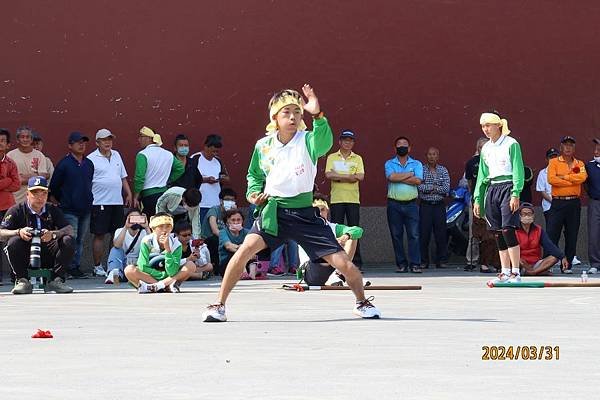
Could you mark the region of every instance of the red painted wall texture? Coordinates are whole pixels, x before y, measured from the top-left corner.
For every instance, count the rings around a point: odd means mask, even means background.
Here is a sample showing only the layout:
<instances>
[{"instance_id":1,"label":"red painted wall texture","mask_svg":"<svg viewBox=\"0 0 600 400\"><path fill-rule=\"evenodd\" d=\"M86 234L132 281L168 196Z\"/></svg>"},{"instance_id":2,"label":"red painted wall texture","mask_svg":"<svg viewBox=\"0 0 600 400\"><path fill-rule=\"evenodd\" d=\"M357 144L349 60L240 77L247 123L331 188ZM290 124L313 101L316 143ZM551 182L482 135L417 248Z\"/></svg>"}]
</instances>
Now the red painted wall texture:
<instances>
[{"instance_id":1,"label":"red painted wall texture","mask_svg":"<svg viewBox=\"0 0 600 400\"><path fill-rule=\"evenodd\" d=\"M429 145L437 145L455 183L479 136L478 118L481 111L494 107L507 115L515 137L522 142L527 163L538 169L544 165L544 150L565 133L577 136L580 156L591 158L590 139L600 135L600 53L597 49L600 35L600 2L584 0L575 3L556 0L506 1L477 0L331 1L268 1L248 0L214 1L56 1L5 2L0 33L0 125L13 131L20 124L30 124L45 137L47 153L56 160L66 152L66 136L74 129L93 135L98 128L107 127L118 136L116 146L129 161L129 174L133 175L132 163L137 146L136 133L143 124L157 129L169 144L177 132L189 134L195 151L208 133L220 133L226 138L223 156L238 189L243 190L245 171L254 141L262 136L266 118L266 104L272 92L283 87L299 88L305 81L313 84L336 132L349 127L359 134L355 150L365 158L367 173L362 189L364 205L383 205L385 197L384 161L393 156L392 138L402 134L413 138L413 153L421 159Z\"/></svg>"}]
</instances>

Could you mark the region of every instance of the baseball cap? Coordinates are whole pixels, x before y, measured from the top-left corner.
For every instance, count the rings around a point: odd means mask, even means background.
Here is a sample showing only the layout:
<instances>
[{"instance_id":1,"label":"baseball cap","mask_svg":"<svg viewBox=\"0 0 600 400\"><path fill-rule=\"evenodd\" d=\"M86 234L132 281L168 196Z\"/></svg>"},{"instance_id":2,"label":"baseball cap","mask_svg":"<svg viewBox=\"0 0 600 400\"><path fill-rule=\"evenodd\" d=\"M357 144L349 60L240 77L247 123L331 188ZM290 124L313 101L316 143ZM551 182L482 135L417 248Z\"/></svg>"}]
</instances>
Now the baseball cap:
<instances>
[{"instance_id":1,"label":"baseball cap","mask_svg":"<svg viewBox=\"0 0 600 400\"><path fill-rule=\"evenodd\" d=\"M32 135L32 141L36 142L37 141L43 141L43 140L40 134L36 132L33 132Z\"/></svg>"},{"instance_id":2,"label":"baseball cap","mask_svg":"<svg viewBox=\"0 0 600 400\"><path fill-rule=\"evenodd\" d=\"M344 130L340 135L340 139L344 138L348 138L355 139L355 135L352 131L348 130Z\"/></svg>"},{"instance_id":3,"label":"baseball cap","mask_svg":"<svg viewBox=\"0 0 600 400\"><path fill-rule=\"evenodd\" d=\"M48 183L46 179L42 176L34 176L28 179L28 190L32 190L39 189L48 190Z\"/></svg>"},{"instance_id":4,"label":"baseball cap","mask_svg":"<svg viewBox=\"0 0 600 400\"><path fill-rule=\"evenodd\" d=\"M574 137L569 135L565 135L567 136L563 136L560 142L560 143L564 143L568 141L571 141L572 143L576 143L576 141Z\"/></svg>"},{"instance_id":5,"label":"baseball cap","mask_svg":"<svg viewBox=\"0 0 600 400\"><path fill-rule=\"evenodd\" d=\"M519 211L525 208L531 209L531 210L535 211L535 208L533 204L526 202L524 202L520 204Z\"/></svg>"},{"instance_id":6,"label":"baseball cap","mask_svg":"<svg viewBox=\"0 0 600 400\"><path fill-rule=\"evenodd\" d=\"M595 144L600 144L600 139L598 138L594 138L593 141Z\"/></svg>"},{"instance_id":7,"label":"baseball cap","mask_svg":"<svg viewBox=\"0 0 600 400\"><path fill-rule=\"evenodd\" d=\"M89 141L89 138L80 132L75 131L77 132L73 132L69 135L68 142L70 144L72 144L81 141Z\"/></svg>"},{"instance_id":8,"label":"baseball cap","mask_svg":"<svg viewBox=\"0 0 600 400\"><path fill-rule=\"evenodd\" d=\"M546 151L546 158L550 158L552 156L558 156L560 153L556 148L552 147Z\"/></svg>"},{"instance_id":9,"label":"baseball cap","mask_svg":"<svg viewBox=\"0 0 600 400\"><path fill-rule=\"evenodd\" d=\"M116 137L107 129L103 128L99 130L98 130L95 137L97 139L95 140L111 137Z\"/></svg>"}]
</instances>

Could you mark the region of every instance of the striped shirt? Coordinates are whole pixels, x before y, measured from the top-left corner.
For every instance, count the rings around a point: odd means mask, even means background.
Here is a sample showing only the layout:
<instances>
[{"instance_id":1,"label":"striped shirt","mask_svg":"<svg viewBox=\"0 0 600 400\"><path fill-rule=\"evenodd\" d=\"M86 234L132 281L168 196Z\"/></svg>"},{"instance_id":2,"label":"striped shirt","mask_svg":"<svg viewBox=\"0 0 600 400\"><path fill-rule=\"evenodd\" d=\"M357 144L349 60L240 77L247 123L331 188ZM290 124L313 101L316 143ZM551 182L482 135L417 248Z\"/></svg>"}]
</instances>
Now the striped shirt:
<instances>
[{"instance_id":1,"label":"striped shirt","mask_svg":"<svg viewBox=\"0 0 600 400\"><path fill-rule=\"evenodd\" d=\"M447 169L440 165L436 165L434 172L426 165L423 168L423 178L422 183L418 186L419 198L422 200L433 202L437 202L442 201L448 194L450 190L450 177Z\"/></svg>"}]
</instances>

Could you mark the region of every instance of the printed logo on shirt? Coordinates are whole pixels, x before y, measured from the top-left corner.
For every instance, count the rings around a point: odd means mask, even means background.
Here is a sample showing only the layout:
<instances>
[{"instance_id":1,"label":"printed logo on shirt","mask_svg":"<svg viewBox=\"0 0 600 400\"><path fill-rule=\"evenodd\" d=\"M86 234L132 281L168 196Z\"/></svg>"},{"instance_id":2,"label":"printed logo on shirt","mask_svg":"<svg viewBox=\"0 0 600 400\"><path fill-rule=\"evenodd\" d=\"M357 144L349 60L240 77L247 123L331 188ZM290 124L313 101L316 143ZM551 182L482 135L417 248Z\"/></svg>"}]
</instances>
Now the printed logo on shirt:
<instances>
[{"instance_id":1,"label":"printed logo on shirt","mask_svg":"<svg viewBox=\"0 0 600 400\"><path fill-rule=\"evenodd\" d=\"M31 166L32 170L33 170L37 171L39 167L40 160L38 157L34 157L31 162Z\"/></svg>"},{"instance_id":2,"label":"printed logo on shirt","mask_svg":"<svg viewBox=\"0 0 600 400\"><path fill-rule=\"evenodd\" d=\"M295 167L295 172L296 176L300 176L300 175L304 174L305 170L305 166L303 162L301 165Z\"/></svg>"}]
</instances>

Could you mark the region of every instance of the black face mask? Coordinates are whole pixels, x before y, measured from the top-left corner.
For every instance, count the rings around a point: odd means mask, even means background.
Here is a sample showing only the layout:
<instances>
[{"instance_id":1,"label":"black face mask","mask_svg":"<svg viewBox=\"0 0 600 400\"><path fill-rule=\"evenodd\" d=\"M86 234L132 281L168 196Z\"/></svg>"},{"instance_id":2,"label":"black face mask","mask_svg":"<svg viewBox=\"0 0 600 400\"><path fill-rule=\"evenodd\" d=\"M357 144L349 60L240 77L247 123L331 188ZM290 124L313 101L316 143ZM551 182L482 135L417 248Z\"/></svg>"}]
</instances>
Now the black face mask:
<instances>
[{"instance_id":1,"label":"black face mask","mask_svg":"<svg viewBox=\"0 0 600 400\"><path fill-rule=\"evenodd\" d=\"M397 155L401 156L405 156L407 155L409 150L408 147L409 146L398 146L400 147L396 147L396 149Z\"/></svg>"},{"instance_id":2,"label":"black face mask","mask_svg":"<svg viewBox=\"0 0 600 400\"><path fill-rule=\"evenodd\" d=\"M141 230L142 228L143 227L139 224L133 224L132 226L131 224L131 229L134 230Z\"/></svg>"}]
</instances>

